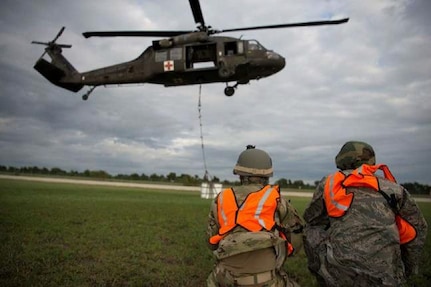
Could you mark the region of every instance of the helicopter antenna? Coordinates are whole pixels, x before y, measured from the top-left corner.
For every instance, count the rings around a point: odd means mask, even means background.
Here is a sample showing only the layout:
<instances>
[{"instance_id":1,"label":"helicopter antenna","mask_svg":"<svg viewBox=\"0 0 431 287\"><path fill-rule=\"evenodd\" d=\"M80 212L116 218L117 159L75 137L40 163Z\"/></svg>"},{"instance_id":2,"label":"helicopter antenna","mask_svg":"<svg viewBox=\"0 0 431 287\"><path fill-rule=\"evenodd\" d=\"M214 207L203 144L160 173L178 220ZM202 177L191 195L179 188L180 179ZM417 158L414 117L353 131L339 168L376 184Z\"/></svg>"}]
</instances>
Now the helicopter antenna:
<instances>
[{"instance_id":1,"label":"helicopter antenna","mask_svg":"<svg viewBox=\"0 0 431 287\"><path fill-rule=\"evenodd\" d=\"M202 85L199 85L199 90L198 109L199 116L200 132L201 145L203 160L205 172L204 177L204 181L209 181L211 182L212 180L207 168L206 158L204 145L203 128L202 119L201 106L202 108L201 99L201 95Z\"/></svg>"}]
</instances>

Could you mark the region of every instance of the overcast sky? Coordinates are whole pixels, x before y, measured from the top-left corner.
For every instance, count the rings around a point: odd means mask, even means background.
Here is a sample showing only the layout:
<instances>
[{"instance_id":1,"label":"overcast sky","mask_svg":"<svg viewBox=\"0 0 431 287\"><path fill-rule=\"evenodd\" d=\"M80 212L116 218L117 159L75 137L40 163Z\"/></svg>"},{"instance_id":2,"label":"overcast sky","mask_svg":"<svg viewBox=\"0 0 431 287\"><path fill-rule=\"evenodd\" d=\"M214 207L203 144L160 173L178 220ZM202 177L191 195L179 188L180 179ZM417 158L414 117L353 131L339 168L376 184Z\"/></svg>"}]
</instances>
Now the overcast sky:
<instances>
[{"instance_id":1,"label":"overcast sky","mask_svg":"<svg viewBox=\"0 0 431 287\"><path fill-rule=\"evenodd\" d=\"M398 181L431 184L431 0L331 1L255 0L200 0L205 22L217 29L308 21L351 18L346 25L237 32L222 35L256 39L267 48L275 51L286 57L286 68L270 77L239 86L232 98L224 96L225 83L202 85L202 119L206 159L209 173L222 179L235 179L232 169L240 152L251 143L271 154L275 171L273 181L282 178L312 182L335 170L334 157L346 140L361 140L370 143L376 151L378 162L388 164ZM135 59L151 44L152 38L84 38L81 32L107 30L193 30L195 26L188 0L112 0L100 1L34 0L2 0L0 6L0 165L19 166L59 167L65 170L104 170L112 174L125 173L166 174L172 172L203 176L204 168L199 127L198 106L199 86L165 87L151 84L103 87L97 88L86 103L81 99L84 89L76 94L52 85L33 69L33 65L43 52L43 46L29 44L32 40L50 41L63 25L67 27L57 43L73 44L62 52L80 72Z\"/></svg>"}]
</instances>

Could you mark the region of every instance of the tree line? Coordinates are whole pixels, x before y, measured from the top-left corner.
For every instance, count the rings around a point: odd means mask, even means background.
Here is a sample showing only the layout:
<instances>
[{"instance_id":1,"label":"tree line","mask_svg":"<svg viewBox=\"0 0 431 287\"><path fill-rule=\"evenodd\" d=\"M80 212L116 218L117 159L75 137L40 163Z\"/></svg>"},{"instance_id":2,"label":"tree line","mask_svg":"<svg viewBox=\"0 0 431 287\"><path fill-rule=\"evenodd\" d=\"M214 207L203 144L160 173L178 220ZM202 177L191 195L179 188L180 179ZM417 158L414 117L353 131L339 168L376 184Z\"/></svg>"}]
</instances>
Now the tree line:
<instances>
[{"instance_id":1,"label":"tree line","mask_svg":"<svg viewBox=\"0 0 431 287\"><path fill-rule=\"evenodd\" d=\"M179 174L171 172L166 175L154 173L148 175L144 173L140 174L136 173L128 174L122 174L112 175L103 170L85 170L81 172L75 170L67 171L57 167L51 168L49 169L45 167L41 168L35 166L27 167L16 167L0 165L0 173L14 174L35 175L63 176L89 178L107 180L141 181L151 182L180 184L188 186L198 186L202 183L210 180L214 183L221 183L225 186L237 186L241 183L238 181L221 180L217 177L208 178L205 176L201 177L197 175ZM290 188L302 190L306 190L315 189L319 181L315 181L314 184L310 184L306 183L302 180L294 180L282 178L276 181L275 184L277 184L282 188ZM401 183L410 193L414 194L431 195L431 186L415 182L413 183Z\"/></svg>"},{"instance_id":2,"label":"tree line","mask_svg":"<svg viewBox=\"0 0 431 287\"><path fill-rule=\"evenodd\" d=\"M140 174L136 173L128 174L121 174L113 175L103 170L93 170L75 171L77 170L66 171L60 168L56 167L50 169L45 167L41 168L36 166L24 167L16 167L0 165L0 173L14 174L17 175L21 174L26 175L37 175L56 176L75 177L108 180L140 181L147 181L162 183L174 183L192 186L196 185L197 186L204 182L210 180L204 177L201 178L197 175L179 174L172 172L166 175L154 173L148 175L144 173ZM222 181L217 177L212 177L211 181L215 183L222 183L226 185L239 185L239 182L232 182L226 180Z\"/></svg>"}]
</instances>

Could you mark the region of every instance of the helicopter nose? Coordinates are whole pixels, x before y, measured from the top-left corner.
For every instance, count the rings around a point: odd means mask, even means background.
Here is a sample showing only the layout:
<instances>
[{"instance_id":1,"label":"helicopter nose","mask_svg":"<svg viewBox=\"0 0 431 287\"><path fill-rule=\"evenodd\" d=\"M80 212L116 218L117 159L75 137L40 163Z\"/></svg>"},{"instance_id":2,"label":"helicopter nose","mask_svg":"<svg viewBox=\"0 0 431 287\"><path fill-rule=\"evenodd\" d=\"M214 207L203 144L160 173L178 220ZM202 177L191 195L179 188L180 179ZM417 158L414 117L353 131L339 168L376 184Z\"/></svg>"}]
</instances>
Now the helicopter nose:
<instances>
[{"instance_id":1,"label":"helicopter nose","mask_svg":"<svg viewBox=\"0 0 431 287\"><path fill-rule=\"evenodd\" d=\"M268 51L267 54L267 59L271 61L271 65L273 68L274 73L275 73L281 70L285 67L285 58L283 57L279 54L272 51Z\"/></svg>"},{"instance_id":2,"label":"helicopter nose","mask_svg":"<svg viewBox=\"0 0 431 287\"><path fill-rule=\"evenodd\" d=\"M257 79L270 76L282 70L285 66L285 59L280 55L272 51L265 51L265 54L261 54L251 59L249 63L250 65L250 70L249 74L253 77Z\"/></svg>"}]
</instances>

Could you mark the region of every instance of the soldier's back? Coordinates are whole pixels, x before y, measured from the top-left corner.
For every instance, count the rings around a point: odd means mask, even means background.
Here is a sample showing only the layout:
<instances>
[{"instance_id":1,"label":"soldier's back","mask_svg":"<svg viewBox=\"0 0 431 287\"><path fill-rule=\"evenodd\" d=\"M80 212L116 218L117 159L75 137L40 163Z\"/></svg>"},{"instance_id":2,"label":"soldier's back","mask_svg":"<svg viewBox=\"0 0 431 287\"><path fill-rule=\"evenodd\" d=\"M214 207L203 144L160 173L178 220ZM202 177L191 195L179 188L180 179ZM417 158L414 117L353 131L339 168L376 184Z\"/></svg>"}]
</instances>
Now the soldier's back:
<instances>
[{"instance_id":1,"label":"soldier's back","mask_svg":"<svg viewBox=\"0 0 431 287\"><path fill-rule=\"evenodd\" d=\"M341 276L346 282L339 282L345 286L398 286L404 277L398 230L395 221L395 215L384 197L376 191L366 188L349 188L349 192L353 192L354 198L350 207L344 216L330 219L331 224L328 230L327 257L328 271L336 276Z\"/></svg>"}]
</instances>

